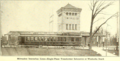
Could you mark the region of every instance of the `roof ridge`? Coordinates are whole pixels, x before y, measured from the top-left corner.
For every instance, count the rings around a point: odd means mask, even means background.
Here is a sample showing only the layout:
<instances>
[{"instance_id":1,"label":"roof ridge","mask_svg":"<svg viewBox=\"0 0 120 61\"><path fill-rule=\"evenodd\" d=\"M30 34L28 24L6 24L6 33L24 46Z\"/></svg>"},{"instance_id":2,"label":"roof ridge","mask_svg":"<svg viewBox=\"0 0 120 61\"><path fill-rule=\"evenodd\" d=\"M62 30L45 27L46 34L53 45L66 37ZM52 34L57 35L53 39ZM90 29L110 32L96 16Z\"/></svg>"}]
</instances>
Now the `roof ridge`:
<instances>
[{"instance_id":1,"label":"roof ridge","mask_svg":"<svg viewBox=\"0 0 120 61\"><path fill-rule=\"evenodd\" d=\"M68 3L65 7L64 5L64 8L76 8L76 7Z\"/></svg>"}]
</instances>

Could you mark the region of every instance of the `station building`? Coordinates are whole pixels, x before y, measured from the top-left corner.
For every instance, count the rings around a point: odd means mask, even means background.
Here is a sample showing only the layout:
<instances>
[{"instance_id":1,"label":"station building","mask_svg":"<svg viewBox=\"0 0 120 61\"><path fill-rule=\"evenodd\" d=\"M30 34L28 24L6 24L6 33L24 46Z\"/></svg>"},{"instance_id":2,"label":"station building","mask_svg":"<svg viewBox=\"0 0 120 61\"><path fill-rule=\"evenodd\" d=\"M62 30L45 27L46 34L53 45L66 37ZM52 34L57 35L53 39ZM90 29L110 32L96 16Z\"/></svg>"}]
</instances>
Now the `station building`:
<instances>
[{"instance_id":1,"label":"station building","mask_svg":"<svg viewBox=\"0 0 120 61\"><path fill-rule=\"evenodd\" d=\"M44 41L46 41L46 39L50 39L49 40L51 39L51 42L55 42L52 40L55 40L55 38L53 37L60 37L58 38L56 40L63 41L64 40L64 42L69 41L67 42L71 41L73 41L69 43L74 43L75 41L79 41L80 43L81 44L85 46L87 46L89 42L89 32L81 32L80 21L80 17L81 19L80 15L82 11L82 9L81 8L77 8L77 7L70 5L72 4L67 4L66 6L62 7L58 10L57 9L58 21L57 19L58 25L58 32L48 32L32 31L11 31L2 38L5 39L8 41L13 41L11 42L7 42L7 44L10 43L8 44L12 43L10 44L16 43L16 44L18 43L19 45L19 42L23 42L27 40L30 42L31 41L35 41L39 40L44 37ZM104 39L103 37L106 36L100 33L96 33L93 38L94 41L93 42L94 46L95 45L101 44ZM61 36L63 38L65 39L61 39L60 39ZM52 44L56 44L58 43L54 43Z\"/></svg>"}]
</instances>

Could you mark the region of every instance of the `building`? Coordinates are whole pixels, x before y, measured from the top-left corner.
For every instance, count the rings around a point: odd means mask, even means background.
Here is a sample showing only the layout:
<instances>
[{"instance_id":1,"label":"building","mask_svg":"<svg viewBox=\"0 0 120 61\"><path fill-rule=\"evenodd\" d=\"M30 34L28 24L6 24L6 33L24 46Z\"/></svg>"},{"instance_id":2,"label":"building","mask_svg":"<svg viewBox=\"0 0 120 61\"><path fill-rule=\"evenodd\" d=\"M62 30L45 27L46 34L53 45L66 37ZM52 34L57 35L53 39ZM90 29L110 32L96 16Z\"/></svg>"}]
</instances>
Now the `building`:
<instances>
[{"instance_id":1,"label":"building","mask_svg":"<svg viewBox=\"0 0 120 61\"><path fill-rule=\"evenodd\" d=\"M47 45L71 45L69 44L74 45L78 45L82 44L86 46L88 44L89 40L89 32L81 32L80 29L80 14L82 10L83 9L75 7L70 4L65 5L67 6L62 7L57 11L58 17L58 32L42 32L26 31L11 31L7 34L6 33L5 37L7 36L7 40L5 40L9 42L6 44L24 44L22 43L27 42L28 45L30 41L32 43L34 44ZM99 41L103 39L100 38L106 36L100 33L98 33L93 36L98 38L93 39L98 41L96 42L99 43L101 42Z\"/></svg>"},{"instance_id":2,"label":"building","mask_svg":"<svg viewBox=\"0 0 120 61\"><path fill-rule=\"evenodd\" d=\"M65 5L67 6L62 7L57 11L58 17L58 32L80 32L80 14L82 9L81 8L77 8L69 4Z\"/></svg>"}]
</instances>

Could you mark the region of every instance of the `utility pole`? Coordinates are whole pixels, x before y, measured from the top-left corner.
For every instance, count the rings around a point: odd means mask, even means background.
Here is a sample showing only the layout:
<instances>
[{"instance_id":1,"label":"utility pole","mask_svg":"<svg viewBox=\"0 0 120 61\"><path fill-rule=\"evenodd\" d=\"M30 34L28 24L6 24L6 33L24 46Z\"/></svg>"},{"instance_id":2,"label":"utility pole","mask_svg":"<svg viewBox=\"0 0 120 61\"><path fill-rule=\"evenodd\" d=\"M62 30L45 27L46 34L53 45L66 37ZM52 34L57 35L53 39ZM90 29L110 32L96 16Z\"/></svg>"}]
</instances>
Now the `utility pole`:
<instances>
[{"instance_id":1,"label":"utility pole","mask_svg":"<svg viewBox=\"0 0 120 61\"><path fill-rule=\"evenodd\" d=\"M49 32L51 32L52 31L53 33L53 15L54 17L53 12L53 8L52 10L52 16L50 13L49 24Z\"/></svg>"},{"instance_id":2,"label":"utility pole","mask_svg":"<svg viewBox=\"0 0 120 61\"><path fill-rule=\"evenodd\" d=\"M2 34L2 30L1 19L2 12L1 9L1 0L0 3L0 49L1 50L2 45L1 40ZM2 56L2 52L0 51L0 56L1 54Z\"/></svg>"},{"instance_id":3,"label":"utility pole","mask_svg":"<svg viewBox=\"0 0 120 61\"><path fill-rule=\"evenodd\" d=\"M118 52L118 48L119 40L119 21L118 20L119 16L118 18L119 13L117 13L117 17L116 15L117 19L117 22L116 20L117 24L117 39L116 44L117 42L116 49Z\"/></svg>"}]
</instances>

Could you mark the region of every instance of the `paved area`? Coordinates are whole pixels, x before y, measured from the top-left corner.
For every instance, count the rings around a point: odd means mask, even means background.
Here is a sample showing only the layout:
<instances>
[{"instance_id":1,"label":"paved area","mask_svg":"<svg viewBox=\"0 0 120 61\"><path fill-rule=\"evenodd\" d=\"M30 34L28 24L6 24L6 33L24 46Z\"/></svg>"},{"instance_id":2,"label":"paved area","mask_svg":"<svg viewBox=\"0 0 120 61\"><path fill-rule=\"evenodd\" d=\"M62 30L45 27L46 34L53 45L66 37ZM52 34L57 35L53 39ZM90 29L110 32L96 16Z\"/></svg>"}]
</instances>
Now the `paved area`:
<instances>
[{"instance_id":1,"label":"paved area","mask_svg":"<svg viewBox=\"0 0 120 61\"><path fill-rule=\"evenodd\" d=\"M107 52L103 50L103 47L92 47L92 50L96 51L98 53L102 55L100 56L117 56L108 52L106 53ZM105 48L104 47L104 49L105 49Z\"/></svg>"}]
</instances>

